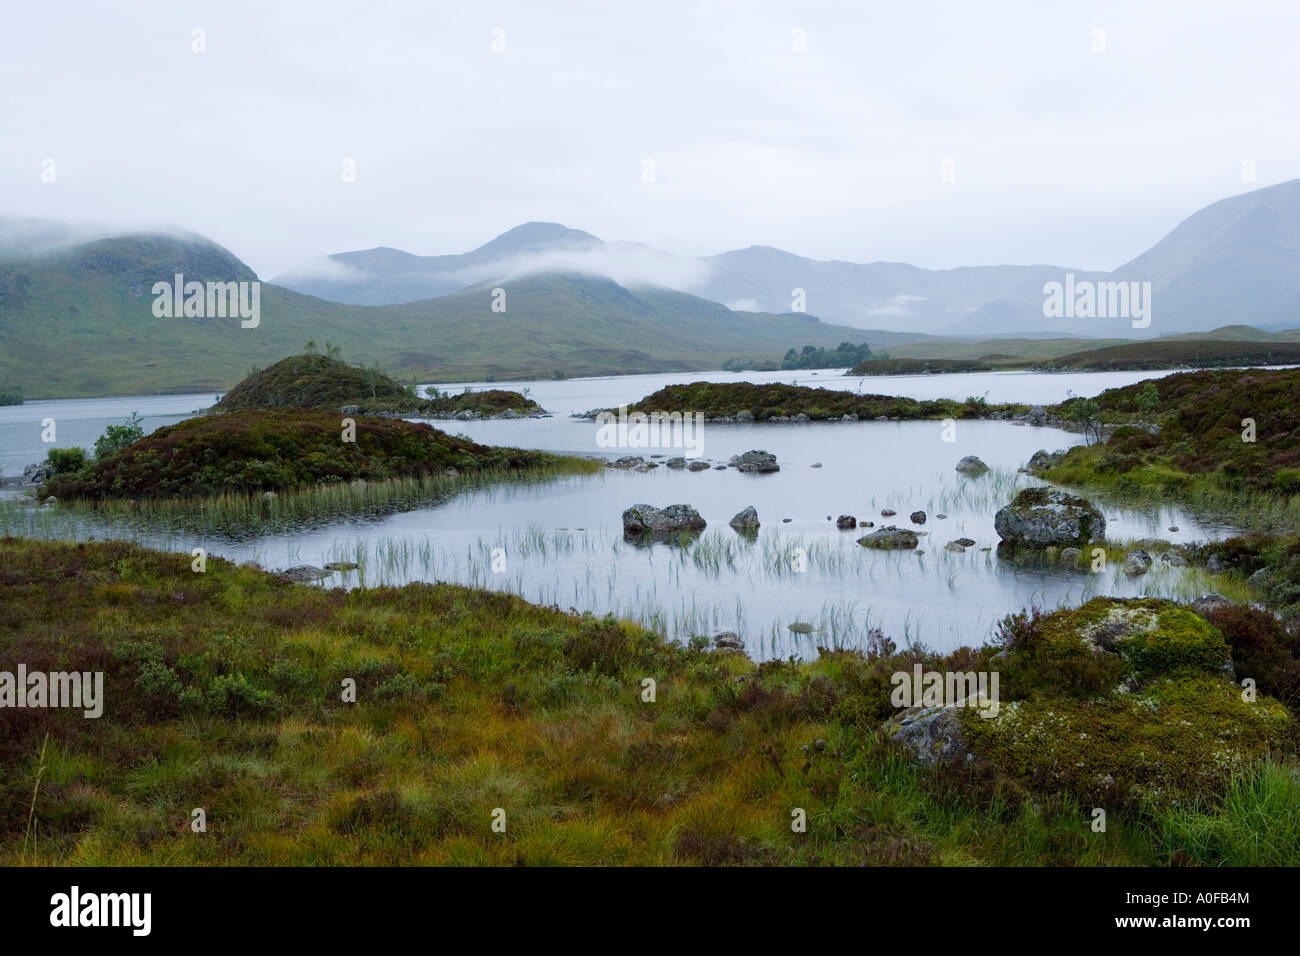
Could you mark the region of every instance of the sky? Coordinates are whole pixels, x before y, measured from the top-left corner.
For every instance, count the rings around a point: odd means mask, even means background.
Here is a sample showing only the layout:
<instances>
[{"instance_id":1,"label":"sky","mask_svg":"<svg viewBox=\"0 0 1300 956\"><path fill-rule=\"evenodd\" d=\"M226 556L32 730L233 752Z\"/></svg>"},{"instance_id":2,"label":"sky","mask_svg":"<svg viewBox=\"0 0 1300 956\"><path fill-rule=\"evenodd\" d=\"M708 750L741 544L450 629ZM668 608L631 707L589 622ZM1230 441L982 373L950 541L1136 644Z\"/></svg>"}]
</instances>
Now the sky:
<instances>
[{"instance_id":1,"label":"sky","mask_svg":"<svg viewBox=\"0 0 1300 956\"><path fill-rule=\"evenodd\" d=\"M464 252L521 223L538 219L692 256L763 244L819 259L903 261L932 269L1018 262L1109 270L1138 255L1202 205L1300 175L1300 130L1293 101L1300 86L1300 3L1245 0L1230 2L763 2L356 2L41 2L7 7L0 51L0 214L123 228L177 226L222 242L266 279L318 255L386 245L425 255Z\"/></svg>"}]
</instances>

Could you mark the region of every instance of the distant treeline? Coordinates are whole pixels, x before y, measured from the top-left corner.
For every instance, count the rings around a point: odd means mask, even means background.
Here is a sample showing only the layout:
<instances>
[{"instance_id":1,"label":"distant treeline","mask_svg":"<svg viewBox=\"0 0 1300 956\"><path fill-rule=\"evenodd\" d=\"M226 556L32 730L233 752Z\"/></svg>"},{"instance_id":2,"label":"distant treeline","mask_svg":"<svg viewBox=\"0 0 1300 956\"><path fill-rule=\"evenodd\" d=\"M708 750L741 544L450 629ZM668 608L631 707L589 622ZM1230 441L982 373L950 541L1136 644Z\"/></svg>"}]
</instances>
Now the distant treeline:
<instances>
[{"instance_id":1,"label":"distant treeline","mask_svg":"<svg viewBox=\"0 0 1300 956\"><path fill-rule=\"evenodd\" d=\"M995 366L985 361L960 359L901 359L875 358L855 365L846 374L851 376L870 375L905 375L974 372L992 371Z\"/></svg>"},{"instance_id":2,"label":"distant treeline","mask_svg":"<svg viewBox=\"0 0 1300 956\"><path fill-rule=\"evenodd\" d=\"M833 349L821 348L806 344L801 351L790 348L781 361L732 358L723 363L723 369L730 371L768 371L851 367L872 357L872 351L866 343L854 344L845 341Z\"/></svg>"},{"instance_id":3,"label":"distant treeline","mask_svg":"<svg viewBox=\"0 0 1300 956\"><path fill-rule=\"evenodd\" d=\"M10 389L0 388L0 406L10 406L23 404L24 398L20 390L9 388Z\"/></svg>"}]
</instances>

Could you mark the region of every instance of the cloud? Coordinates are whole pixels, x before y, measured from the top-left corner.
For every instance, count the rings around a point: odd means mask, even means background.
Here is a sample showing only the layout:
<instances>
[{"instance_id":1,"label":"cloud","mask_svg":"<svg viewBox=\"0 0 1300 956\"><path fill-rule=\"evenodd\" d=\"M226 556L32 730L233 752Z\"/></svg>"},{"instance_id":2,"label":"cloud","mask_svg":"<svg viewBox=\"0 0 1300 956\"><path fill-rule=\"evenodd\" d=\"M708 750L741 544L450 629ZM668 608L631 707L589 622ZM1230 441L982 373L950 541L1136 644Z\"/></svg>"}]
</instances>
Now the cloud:
<instances>
[{"instance_id":1,"label":"cloud","mask_svg":"<svg viewBox=\"0 0 1300 956\"><path fill-rule=\"evenodd\" d=\"M276 278L277 282L285 283L318 281L333 282L343 282L364 280L369 274L330 256L324 256L306 261Z\"/></svg>"},{"instance_id":2,"label":"cloud","mask_svg":"<svg viewBox=\"0 0 1300 956\"><path fill-rule=\"evenodd\" d=\"M468 285L487 280L507 280L540 273L568 272L604 276L626 287L657 286L688 292L698 288L707 280L711 267L698 259L677 256L634 243L610 243L589 249L559 250L524 254L477 267L458 270L452 277Z\"/></svg>"},{"instance_id":3,"label":"cloud","mask_svg":"<svg viewBox=\"0 0 1300 956\"><path fill-rule=\"evenodd\" d=\"M741 298L725 303L726 307L732 311L751 312L757 312L762 311L760 304L757 299L751 298Z\"/></svg>"},{"instance_id":4,"label":"cloud","mask_svg":"<svg viewBox=\"0 0 1300 956\"><path fill-rule=\"evenodd\" d=\"M907 294L898 294L889 299L885 304L867 309L867 314L875 316L884 316L901 317L907 315L908 311L907 307L910 302L924 301L924 297Z\"/></svg>"}]
</instances>

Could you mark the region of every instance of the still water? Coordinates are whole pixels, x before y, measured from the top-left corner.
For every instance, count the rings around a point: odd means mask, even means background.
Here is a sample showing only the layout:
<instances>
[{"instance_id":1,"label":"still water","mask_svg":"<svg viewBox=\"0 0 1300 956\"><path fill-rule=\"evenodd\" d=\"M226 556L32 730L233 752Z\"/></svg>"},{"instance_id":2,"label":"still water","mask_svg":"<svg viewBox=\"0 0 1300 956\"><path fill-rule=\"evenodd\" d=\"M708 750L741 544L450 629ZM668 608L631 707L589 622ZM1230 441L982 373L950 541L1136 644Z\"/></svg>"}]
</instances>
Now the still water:
<instances>
[{"instance_id":1,"label":"still water","mask_svg":"<svg viewBox=\"0 0 1300 956\"><path fill-rule=\"evenodd\" d=\"M147 539L153 544L185 551L197 546L236 561L254 560L268 568L361 559L362 571L335 573L325 586L443 580L513 591L533 601L636 618L677 638L734 629L756 657L814 654L818 645L856 646L876 626L901 644L916 640L938 650L986 639L1004 615L1025 607L1076 604L1096 594L1183 595L1198 582L1158 561L1148 576L1129 580L1116 566L1099 573L1020 568L996 558L993 515L1021 487L1038 482L1016 472L1035 450L1065 448L1081 440L1073 433L1006 422L957 422L956 442L943 442L940 422L707 424L700 454L718 463L752 448L771 451L782 467L775 475L740 474L733 469L690 472L660 467L644 473L618 471L466 493L440 506L239 541L173 537ZM480 442L609 457L628 454L672 456L679 449L598 449L594 423L567 417L572 412L633 402L667 384L695 381L779 381L922 398L984 396L989 400L1046 404L1165 374L1160 372L1084 374L986 373L861 379L823 372L695 373L520 383L466 383L528 392L555 417L532 420L434 423ZM6 475L44 456L40 421L55 418L59 445L91 445L104 428L139 410L148 431L179 420L213 401L211 395L40 402L0 410L0 447ZM695 544L638 546L622 540L621 513L639 501L659 506L685 502L699 509L709 527ZM1172 541L1204 540L1232 530L1203 525L1175 508L1141 512L1104 506L1111 540L1157 537ZM862 531L838 531L834 519L840 515L927 532L916 552L880 552L855 544ZM756 507L762 526L754 541L740 536L726 523L748 504ZM994 470L980 478L966 478L953 469L964 455L978 455ZM963 536L977 543L964 553L944 551L945 543ZM100 526L83 533L103 538L119 532ZM907 520L917 509L927 512L923 526Z\"/></svg>"}]
</instances>

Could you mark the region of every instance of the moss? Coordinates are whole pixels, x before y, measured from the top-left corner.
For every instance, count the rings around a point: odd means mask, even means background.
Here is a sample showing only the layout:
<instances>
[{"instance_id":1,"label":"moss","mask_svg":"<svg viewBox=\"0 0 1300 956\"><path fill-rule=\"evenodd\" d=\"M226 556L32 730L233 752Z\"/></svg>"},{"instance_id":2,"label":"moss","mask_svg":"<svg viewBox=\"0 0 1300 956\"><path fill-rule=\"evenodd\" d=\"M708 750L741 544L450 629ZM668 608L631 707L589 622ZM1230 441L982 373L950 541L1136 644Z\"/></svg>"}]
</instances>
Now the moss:
<instances>
[{"instance_id":1,"label":"moss","mask_svg":"<svg viewBox=\"0 0 1300 956\"><path fill-rule=\"evenodd\" d=\"M1141 695L1112 694L1098 700L1040 697L1004 705L997 717L983 718L973 711L962 711L962 727L975 753L1011 775L1045 792L1064 791L1106 807L1136 802L1180 802L1219 792L1234 773L1245 771L1287 740L1294 724L1285 707L1264 697L1250 703L1243 701L1240 689L1224 678L1201 676L1161 679Z\"/></svg>"},{"instance_id":2,"label":"moss","mask_svg":"<svg viewBox=\"0 0 1300 956\"><path fill-rule=\"evenodd\" d=\"M1222 634L1205 619L1187 610L1176 608L1161 609L1153 628L1119 639L1114 646L1125 658L1135 675L1141 678L1154 676L1200 672L1211 673L1221 671L1230 658L1230 649Z\"/></svg>"}]
</instances>

